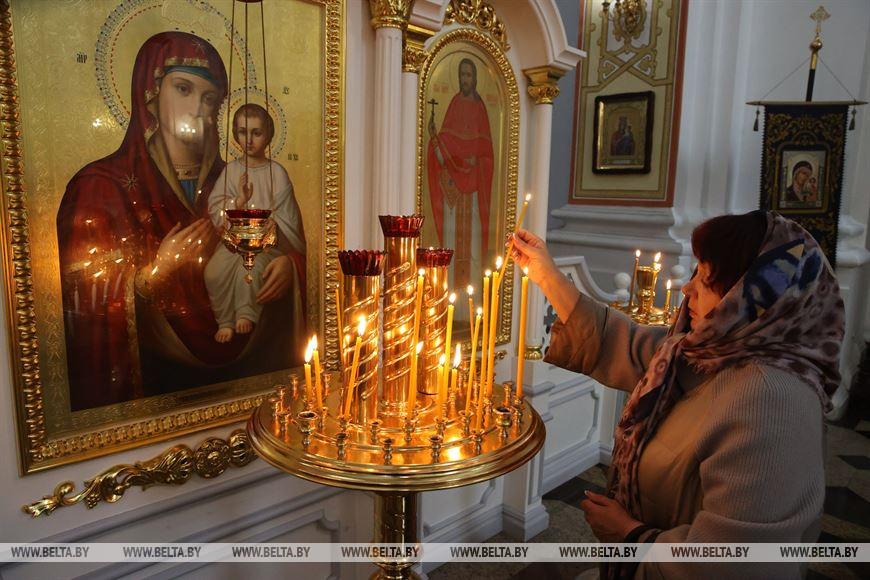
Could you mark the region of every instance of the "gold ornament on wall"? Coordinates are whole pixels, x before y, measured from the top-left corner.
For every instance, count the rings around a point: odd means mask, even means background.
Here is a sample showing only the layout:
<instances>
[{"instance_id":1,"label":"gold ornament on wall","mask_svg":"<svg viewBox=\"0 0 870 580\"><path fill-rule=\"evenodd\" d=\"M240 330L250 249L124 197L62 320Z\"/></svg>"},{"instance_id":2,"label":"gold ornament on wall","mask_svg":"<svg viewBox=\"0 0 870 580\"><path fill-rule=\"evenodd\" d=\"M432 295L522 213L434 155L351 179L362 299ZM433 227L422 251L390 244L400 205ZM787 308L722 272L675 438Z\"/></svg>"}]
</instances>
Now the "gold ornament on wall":
<instances>
[{"instance_id":1,"label":"gold ornament on wall","mask_svg":"<svg viewBox=\"0 0 870 580\"><path fill-rule=\"evenodd\" d=\"M646 19L646 4L645 0L616 0L613 13L611 14L609 8L611 3L606 0L602 3L602 8L604 12L605 18L609 18L613 23L613 34L615 39L628 45L633 39L638 38L643 31Z\"/></svg>"},{"instance_id":2,"label":"gold ornament on wall","mask_svg":"<svg viewBox=\"0 0 870 580\"><path fill-rule=\"evenodd\" d=\"M370 9L372 16L370 21L373 28L384 28L384 27L403 29L407 26L408 20L413 6L414 0L369 0Z\"/></svg>"},{"instance_id":3,"label":"gold ornament on wall","mask_svg":"<svg viewBox=\"0 0 870 580\"><path fill-rule=\"evenodd\" d=\"M257 458L250 445L247 433L239 428L231 433L227 441L213 436L205 440L194 451L185 445L177 445L149 460L129 465L116 465L84 483L84 489L73 496L75 484L69 480L56 486L53 494L31 504L23 506L22 510L35 518L44 515L49 515L59 507L75 505L82 502L90 509L101 502L114 503L120 500L131 486L140 486L143 490L155 485L180 485L186 483L194 473L204 478L213 478L223 473L229 466L242 467Z\"/></svg>"},{"instance_id":4,"label":"gold ornament on wall","mask_svg":"<svg viewBox=\"0 0 870 580\"><path fill-rule=\"evenodd\" d=\"M472 25L487 33L506 51L510 49L507 39L506 27L498 17L492 5L481 0L451 0L445 13L444 25L456 23Z\"/></svg>"}]
</instances>

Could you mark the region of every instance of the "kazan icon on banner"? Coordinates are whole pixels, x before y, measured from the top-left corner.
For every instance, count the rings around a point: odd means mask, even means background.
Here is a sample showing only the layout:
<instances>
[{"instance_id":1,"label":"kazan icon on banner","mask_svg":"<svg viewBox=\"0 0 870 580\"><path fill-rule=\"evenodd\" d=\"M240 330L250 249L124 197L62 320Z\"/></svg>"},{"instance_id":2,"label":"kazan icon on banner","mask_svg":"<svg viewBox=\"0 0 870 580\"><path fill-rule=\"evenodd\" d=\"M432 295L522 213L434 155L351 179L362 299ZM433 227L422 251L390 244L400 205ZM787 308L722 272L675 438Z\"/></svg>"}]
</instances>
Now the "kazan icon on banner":
<instances>
[{"instance_id":1,"label":"kazan icon on banner","mask_svg":"<svg viewBox=\"0 0 870 580\"><path fill-rule=\"evenodd\" d=\"M824 193L820 188L824 181L826 154L825 150L782 150L782 173L780 181L784 186L780 196L779 207L784 208L822 208Z\"/></svg>"},{"instance_id":2,"label":"kazan icon on banner","mask_svg":"<svg viewBox=\"0 0 870 580\"><path fill-rule=\"evenodd\" d=\"M506 185L508 109L507 94L504 79L490 56L472 43L454 42L439 53L424 81L425 111L423 142L422 210L429 218L424 224L422 245L454 248L455 253L449 274L451 287L462 288L479 285L484 271L494 260L505 234ZM465 309L457 309L456 317L468 326Z\"/></svg>"}]
</instances>

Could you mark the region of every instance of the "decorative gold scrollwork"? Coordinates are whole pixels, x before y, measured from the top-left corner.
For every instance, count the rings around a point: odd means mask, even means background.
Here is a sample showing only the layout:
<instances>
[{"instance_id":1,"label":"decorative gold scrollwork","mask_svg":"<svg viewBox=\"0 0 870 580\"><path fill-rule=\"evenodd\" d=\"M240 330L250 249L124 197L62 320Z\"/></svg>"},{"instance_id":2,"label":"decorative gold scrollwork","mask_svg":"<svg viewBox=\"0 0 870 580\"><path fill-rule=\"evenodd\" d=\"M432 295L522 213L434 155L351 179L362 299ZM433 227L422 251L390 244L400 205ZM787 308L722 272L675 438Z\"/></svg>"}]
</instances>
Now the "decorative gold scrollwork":
<instances>
[{"instance_id":1,"label":"decorative gold scrollwork","mask_svg":"<svg viewBox=\"0 0 870 580\"><path fill-rule=\"evenodd\" d=\"M256 458L245 431L240 429L232 432L227 441L216 437L208 438L200 444L195 451L184 445L177 445L149 460L129 465L116 465L90 480L85 481L83 490L73 496L75 484L69 480L56 486L53 494L31 504L23 506L23 511L35 518L44 515L50 515L56 508L84 502L89 509L101 502L114 503L121 499L129 487L138 486L144 489L156 485L180 485L188 481L194 473L204 478L213 478L224 472L230 464L240 468Z\"/></svg>"},{"instance_id":2,"label":"decorative gold scrollwork","mask_svg":"<svg viewBox=\"0 0 870 580\"><path fill-rule=\"evenodd\" d=\"M510 48L507 39L506 27L496 14L495 9L489 4L481 0L451 0L445 12L444 25L455 23L455 22L472 25L487 33L506 51Z\"/></svg>"},{"instance_id":3,"label":"decorative gold scrollwork","mask_svg":"<svg viewBox=\"0 0 870 580\"><path fill-rule=\"evenodd\" d=\"M369 0L371 15L371 25L375 28L393 28L404 29L407 25L414 0Z\"/></svg>"},{"instance_id":4,"label":"decorative gold scrollwork","mask_svg":"<svg viewBox=\"0 0 870 580\"><path fill-rule=\"evenodd\" d=\"M535 100L536 104L552 104L560 92L558 84L559 79L564 75L563 71L547 66L524 69L524 73L528 79L529 85L527 89L530 96Z\"/></svg>"}]
</instances>

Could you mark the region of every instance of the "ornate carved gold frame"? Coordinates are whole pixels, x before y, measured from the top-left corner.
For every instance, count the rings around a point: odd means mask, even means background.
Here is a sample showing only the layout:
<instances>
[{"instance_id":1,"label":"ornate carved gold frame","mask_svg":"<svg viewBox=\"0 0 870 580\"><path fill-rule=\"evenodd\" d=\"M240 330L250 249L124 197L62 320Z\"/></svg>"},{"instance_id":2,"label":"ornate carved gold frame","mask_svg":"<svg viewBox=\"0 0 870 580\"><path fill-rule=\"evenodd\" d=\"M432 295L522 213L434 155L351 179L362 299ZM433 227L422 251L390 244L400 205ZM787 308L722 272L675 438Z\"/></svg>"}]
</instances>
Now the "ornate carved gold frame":
<instances>
[{"instance_id":1,"label":"ornate carved gold frame","mask_svg":"<svg viewBox=\"0 0 870 580\"><path fill-rule=\"evenodd\" d=\"M134 402L135 411L100 426L53 437L47 430L40 365L34 295L39 289L34 287L21 146L27 136L21 134L20 107L10 0L0 0L0 132L3 141L2 188L4 202L0 208L3 226L0 240L10 343L18 430L21 474L26 474L173 438L187 433L244 420L265 398L273 384L252 385L257 392L226 393L223 400L189 407L155 416L146 400ZM343 242L343 203L341 192L343 175L344 37L345 0L304 0L324 7L323 53L324 57L323 89L325 97L323 126L324 136L323 238L320 243L324 268L320 286L324 296L325 353L338 352L338 333L334 292L326 291L337 286L337 251Z\"/></svg>"},{"instance_id":2,"label":"ornate carved gold frame","mask_svg":"<svg viewBox=\"0 0 870 580\"><path fill-rule=\"evenodd\" d=\"M416 203L417 212L425 215L423 204L423 173L425 124L427 120L426 109L425 88L440 52L457 42L471 43L490 56L501 73L505 84L508 101L507 121L508 125L507 163L505 168L507 189L505 203L504 232L512 232L515 226L518 182L520 103L519 91L513 70L500 44L489 35L471 28L457 28L441 36L427 52L420 70L418 86L417 170ZM496 341L500 345L511 341L511 328L514 267L508 267L505 272L505 279L502 285L503 290Z\"/></svg>"}]
</instances>

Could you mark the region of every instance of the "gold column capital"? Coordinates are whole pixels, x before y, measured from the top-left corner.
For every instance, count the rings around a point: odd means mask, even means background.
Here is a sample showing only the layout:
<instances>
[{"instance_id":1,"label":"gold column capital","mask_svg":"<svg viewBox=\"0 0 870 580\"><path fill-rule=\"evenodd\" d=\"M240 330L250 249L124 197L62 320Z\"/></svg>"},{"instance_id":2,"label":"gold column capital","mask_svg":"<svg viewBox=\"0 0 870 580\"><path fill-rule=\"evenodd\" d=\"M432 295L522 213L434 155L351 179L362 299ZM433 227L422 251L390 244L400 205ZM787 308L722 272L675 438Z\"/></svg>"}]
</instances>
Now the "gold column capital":
<instances>
[{"instance_id":1,"label":"gold column capital","mask_svg":"<svg viewBox=\"0 0 870 580\"><path fill-rule=\"evenodd\" d=\"M415 0L369 0L370 10L372 16L370 22L373 28L395 28L403 30L407 27L410 14Z\"/></svg>"},{"instance_id":2,"label":"gold column capital","mask_svg":"<svg viewBox=\"0 0 870 580\"><path fill-rule=\"evenodd\" d=\"M411 24L410 23L404 31L403 44L403 71L419 74L422 66L427 56L424 46L426 41L434 35L434 31Z\"/></svg>"},{"instance_id":3,"label":"gold column capital","mask_svg":"<svg viewBox=\"0 0 870 580\"><path fill-rule=\"evenodd\" d=\"M529 95L535 100L536 104L552 104L560 92L558 81L566 72L551 66L542 66L526 69L523 71L529 83L528 90Z\"/></svg>"}]
</instances>

